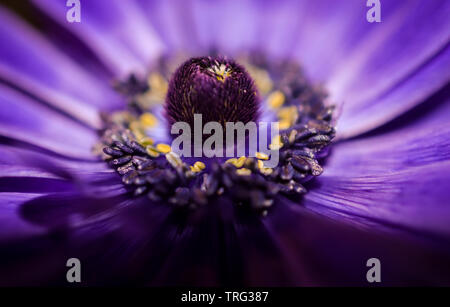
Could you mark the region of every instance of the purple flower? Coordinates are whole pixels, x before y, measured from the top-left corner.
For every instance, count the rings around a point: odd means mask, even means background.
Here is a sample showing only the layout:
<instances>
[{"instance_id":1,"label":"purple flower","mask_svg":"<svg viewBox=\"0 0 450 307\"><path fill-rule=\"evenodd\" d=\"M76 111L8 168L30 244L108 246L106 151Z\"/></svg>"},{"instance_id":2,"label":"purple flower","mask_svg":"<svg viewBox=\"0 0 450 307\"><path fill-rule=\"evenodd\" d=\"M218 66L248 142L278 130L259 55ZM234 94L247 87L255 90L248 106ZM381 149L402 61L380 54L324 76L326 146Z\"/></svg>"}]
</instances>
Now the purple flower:
<instances>
[{"instance_id":1,"label":"purple flower","mask_svg":"<svg viewBox=\"0 0 450 307\"><path fill-rule=\"evenodd\" d=\"M0 285L66 285L67 259L78 258L82 264L82 285L231 285L235 286L368 285L366 262L372 257L381 260L381 285L450 285L450 207L449 203L450 175L449 81L450 77L450 2L445 0L411 1L382 0L382 23L367 22L365 0L334 1L143 1L82 1L80 23L67 23L65 1L35 0L20 13L28 10L33 27L6 7L0 7L0 277ZM257 159L219 163L182 159L170 152L166 115L170 123L193 115L184 106L197 107L212 119L218 116L246 121L257 119L276 119L284 126L279 139L281 166L267 171ZM198 66L181 68L169 84L173 71L189 58L204 59ZM202 105L210 92L212 109ZM230 96L238 115L225 103ZM259 93L247 93L257 87Z\"/></svg>"}]
</instances>

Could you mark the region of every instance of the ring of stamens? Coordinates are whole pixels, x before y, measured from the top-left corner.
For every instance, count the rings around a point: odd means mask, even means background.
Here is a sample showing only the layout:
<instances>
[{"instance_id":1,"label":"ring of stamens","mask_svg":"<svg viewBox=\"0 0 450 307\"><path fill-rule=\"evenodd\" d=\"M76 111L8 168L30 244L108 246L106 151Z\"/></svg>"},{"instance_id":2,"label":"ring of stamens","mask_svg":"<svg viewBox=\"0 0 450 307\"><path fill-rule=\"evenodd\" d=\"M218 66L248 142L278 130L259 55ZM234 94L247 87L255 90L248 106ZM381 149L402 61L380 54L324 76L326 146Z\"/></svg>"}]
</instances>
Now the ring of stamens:
<instances>
[{"instance_id":1,"label":"ring of stamens","mask_svg":"<svg viewBox=\"0 0 450 307\"><path fill-rule=\"evenodd\" d=\"M161 88L167 88L167 81L162 82L162 71L154 71L149 74L161 76L156 83L153 76L153 85L142 85L134 76L119 84L124 94L129 100L129 110L113 113L105 117L105 124L97 151L122 177L123 182L135 196L145 195L153 201L167 202L178 208L197 208L208 204L216 197L228 197L235 203L265 215L273 203L274 198L279 194L290 195L306 194L304 183L323 172L319 162L336 133L332 123L333 107L323 104L325 93L310 85L305 79L302 72L296 63L289 62L283 67L288 67L289 73L278 79L267 79L271 71L278 68L276 75L283 75L278 66L270 67L244 58L243 63L249 70L261 92L265 94L268 107L273 110L280 124L281 133L273 138L269 148L280 150L280 163L272 169L263 164L269 157L263 153L259 153L253 158L243 156L229 159L225 163L206 166L203 162L197 161L190 165L172 151L168 144L157 143L145 134L146 129L158 125L158 121L151 111L151 107L154 101L150 103L144 99L152 100ZM220 82L224 82L233 72L227 65L216 62L206 70Z\"/></svg>"}]
</instances>

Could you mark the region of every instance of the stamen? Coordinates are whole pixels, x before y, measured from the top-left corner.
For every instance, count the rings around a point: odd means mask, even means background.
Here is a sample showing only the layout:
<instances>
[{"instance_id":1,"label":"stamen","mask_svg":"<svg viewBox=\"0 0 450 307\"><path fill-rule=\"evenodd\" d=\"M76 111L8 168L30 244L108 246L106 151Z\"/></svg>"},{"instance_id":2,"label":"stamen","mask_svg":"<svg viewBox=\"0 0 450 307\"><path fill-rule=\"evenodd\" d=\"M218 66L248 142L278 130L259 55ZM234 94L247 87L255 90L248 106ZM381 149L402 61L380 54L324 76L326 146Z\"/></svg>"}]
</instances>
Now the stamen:
<instances>
[{"instance_id":1,"label":"stamen","mask_svg":"<svg viewBox=\"0 0 450 307\"><path fill-rule=\"evenodd\" d=\"M283 146L283 144L281 140L281 136L280 135L276 135L272 140L271 144L269 145L269 149L274 150L278 150L282 148Z\"/></svg>"},{"instance_id":2,"label":"stamen","mask_svg":"<svg viewBox=\"0 0 450 307\"><path fill-rule=\"evenodd\" d=\"M297 121L298 117L298 108L295 106L291 106L287 107L284 107L280 109L277 115L278 115L279 119L279 127L282 131L289 128Z\"/></svg>"},{"instance_id":3,"label":"stamen","mask_svg":"<svg viewBox=\"0 0 450 307\"><path fill-rule=\"evenodd\" d=\"M256 86L261 94L264 95L268 94L272 89L273 87L273 82L268 72L264 69L262 69L245 61L243 61L250 75L254 80Z\"/></svg>"},{"instance_id":4,"label":"stamen","mask_svg":"<svg viewBox=\"0 0 450 307\"><path fill-rule=\"evenodd\" d=\"M140 122L143 127L153 127L157 125L158 121L156 117L152 114L147 112L141 115L139 119Z\"/></svg>"},{"instance_id":5,"label":"stamen","mask_svg":"<svg viewBox=\"0 0 450 307\"><path fill-rule=\"evenodd\" d=\"M251 170L250 170L246 168L242 168L237 170L236 169L236 173L241 176L250 176L251 174Z\"/></svg>"},{"instance_id":6,"label":"stamen","mask_svg":"<svg viewBox=\"0 0 450 307\"><path fill-rule=\"evenodd\" d=\"M198 162L195 162L193 166L191 166L191 171L196 172L201 172L206 167L204 163L200 161L196 161Z\"/></svg>"},{"instance_id":7,"label":"stamen","mask_svg":"<svg viewBox=\"0 0 450 307\"><path fill-rule=\"evenodd\" d=\"M273 109L277 109L281 107L284 103L285 101L285 97L283 93L281 91L277 90L270 94L268 98L267 97L269 106Z\"/></svg>"},{"instance_id":8,"label":"stamen","mask_svg":"<svg viewBox=\"0 0 450 307\"><path fill-rule=\"evenodd\" d=\"M268 160L269 158L269 156L267 154L259 152L256 152L255 155L257 159L264 160Z\"/></svg>"},{"instance_id":9,"label":"stamen","mask_svg":"<svg viewBox=\"0 0 450 307\"><path fill-rule=\"evenodd\" d=\"M162 153L168 153L172 150L171 149L170 145L165 144L161 143L156 145L156 150Z\"/></svg>"}]
</instances>

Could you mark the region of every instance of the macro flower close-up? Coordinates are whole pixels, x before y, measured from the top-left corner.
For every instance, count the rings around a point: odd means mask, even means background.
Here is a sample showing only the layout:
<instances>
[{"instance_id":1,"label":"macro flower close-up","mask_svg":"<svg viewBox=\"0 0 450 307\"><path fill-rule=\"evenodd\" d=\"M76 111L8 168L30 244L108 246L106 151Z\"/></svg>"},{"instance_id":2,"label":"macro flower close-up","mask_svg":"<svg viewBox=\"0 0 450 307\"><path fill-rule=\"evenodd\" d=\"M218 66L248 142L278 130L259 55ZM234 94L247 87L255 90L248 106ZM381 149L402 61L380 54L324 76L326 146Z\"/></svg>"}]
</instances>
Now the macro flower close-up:
<instances>
[{"instance_id":1,"label":"macro flower close-up","mask_svg":"<svg viewBox=\"0 0 450 307\"><path fill-rule=\"evenodd\" d=\"M231 286L235 287L324 286L450 286L450 1L446 0L280 0L168 0L47 0L9 1L0 2L0 286ZM69 271L73 265L81 265L81 272Z\"/></svg>"}]
</instances>

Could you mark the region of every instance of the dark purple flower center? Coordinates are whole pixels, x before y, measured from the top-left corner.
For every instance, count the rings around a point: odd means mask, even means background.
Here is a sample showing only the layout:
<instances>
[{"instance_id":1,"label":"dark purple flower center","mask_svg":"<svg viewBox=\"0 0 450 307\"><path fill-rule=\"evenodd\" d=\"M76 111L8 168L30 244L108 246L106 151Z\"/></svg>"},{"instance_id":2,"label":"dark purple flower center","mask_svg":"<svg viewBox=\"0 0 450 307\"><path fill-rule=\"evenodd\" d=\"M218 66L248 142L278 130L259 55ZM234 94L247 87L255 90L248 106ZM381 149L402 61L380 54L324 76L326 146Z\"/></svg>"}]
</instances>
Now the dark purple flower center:
<instances>
[{"instance_id":1,"label":"dark purple flower center","mask_svg":"<svg viewBox=\"0 0 450 307\"><path fill-rule=\"evenodd\" d=\"M221 57L202 57L198 58L192 58L182 64L176 71L170 81L165 105L167 118L170 125L176 122L188 122L193 128L194 114L202 114L203 123L213 121L220 122L224 127L226 122L240 122L247 123L258 119L259 95L252 79L242 66L231 60Z\"/></svg>"}]
</instances>

